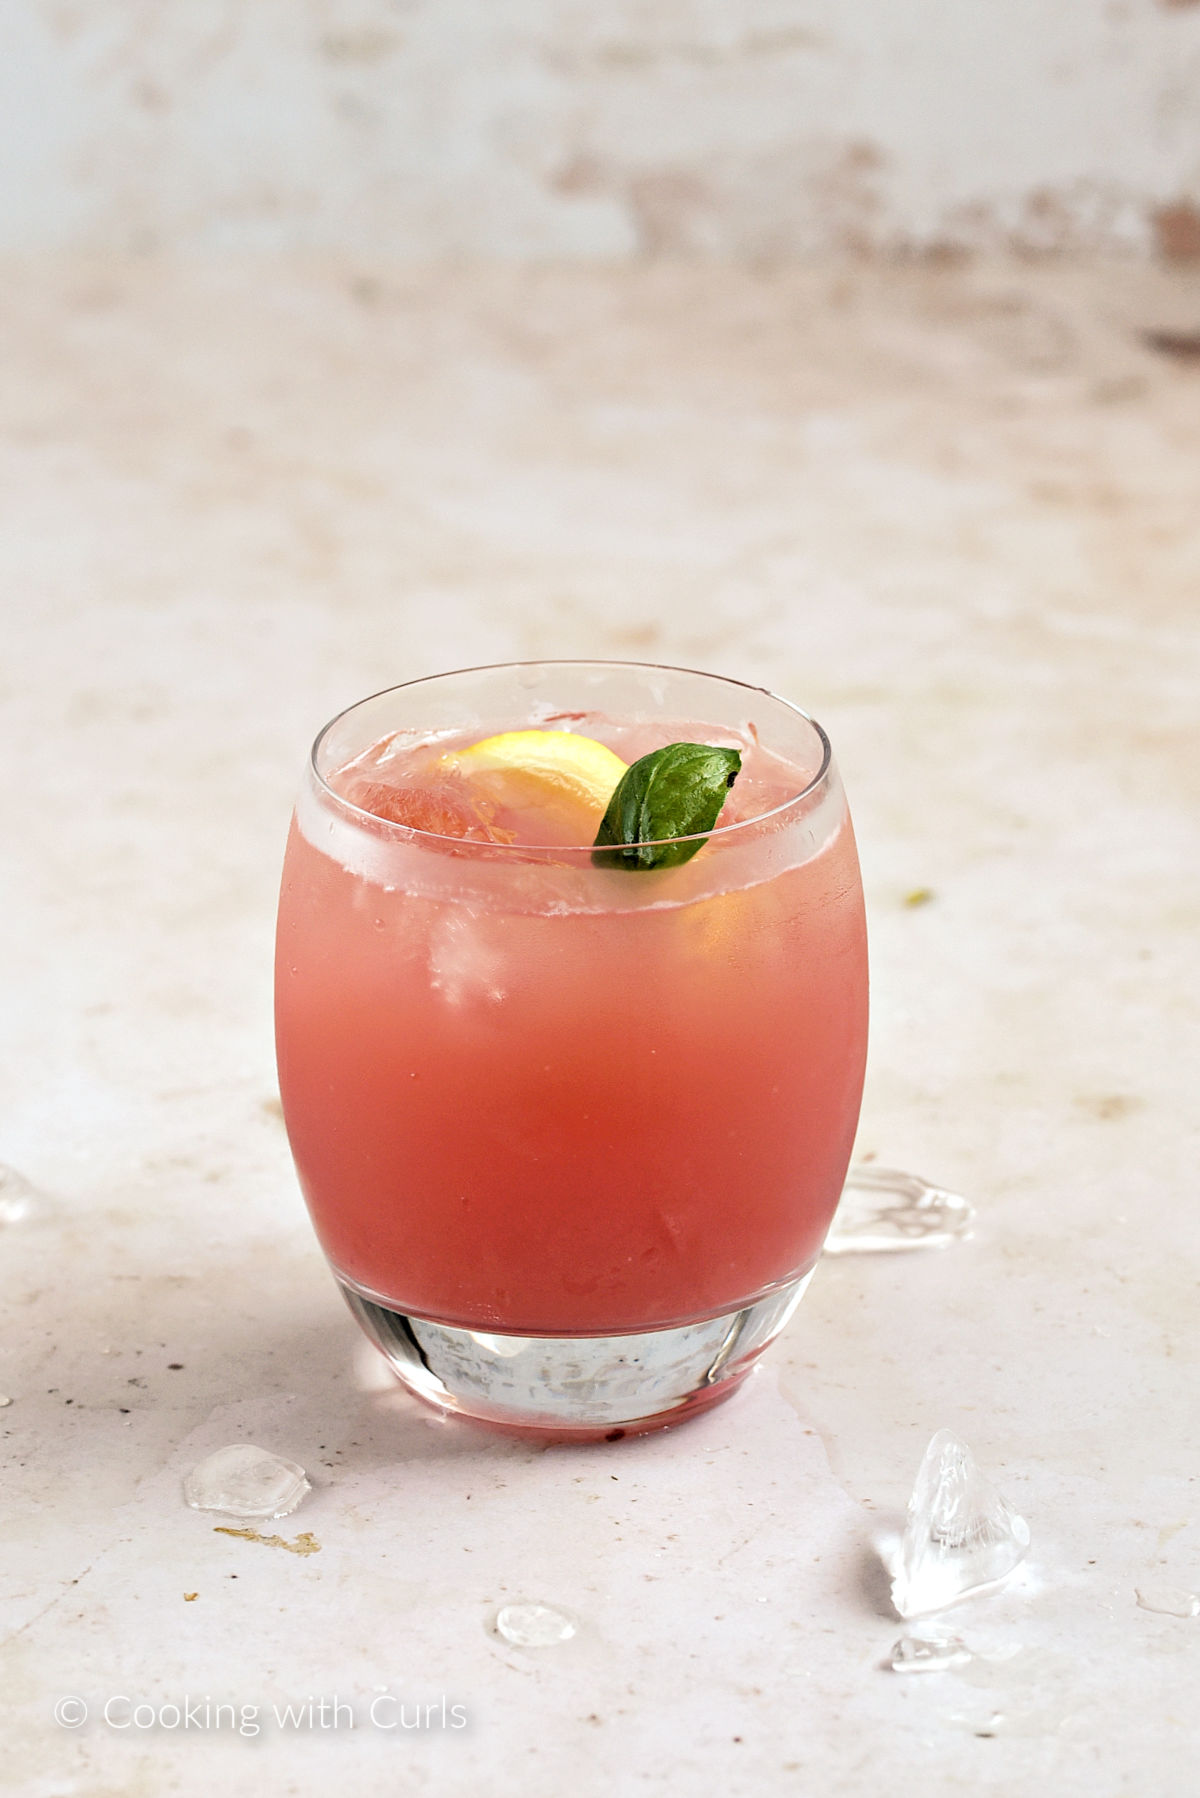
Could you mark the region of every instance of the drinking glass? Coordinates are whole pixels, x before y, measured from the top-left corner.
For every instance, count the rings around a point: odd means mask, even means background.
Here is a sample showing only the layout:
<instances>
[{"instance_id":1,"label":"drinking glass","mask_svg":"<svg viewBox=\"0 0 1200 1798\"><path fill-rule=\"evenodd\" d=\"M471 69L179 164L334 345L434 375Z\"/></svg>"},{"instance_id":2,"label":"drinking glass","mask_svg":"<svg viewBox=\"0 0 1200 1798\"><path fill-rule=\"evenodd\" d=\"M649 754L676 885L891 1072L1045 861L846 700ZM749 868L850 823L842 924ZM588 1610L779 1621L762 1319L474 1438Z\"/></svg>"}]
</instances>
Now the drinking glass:
<instances>
[{"instance_id":1,"label":"drinking glass","mask_svg":"<svg viewBox=\"0 0 1200 1798\"><path fill-rule=\"evenodd\" d=\"M352 705L322 730L311 753L287 848L277 929L276 1006L280 1092L297 1172L323 1251L356 1319L411 1391L445 1409L526 1432L608 1439L681 1419L730 1394L792 1313L815 1265L846 1174L859 1108L866 1047L866 933L853 831L826 734L811 718L771 692L709 674L627 663L548 662L469 669L406 683ZM682 865L632 871L614 850L453 839L376 817L337 791L338 772L384 740L389 754L525 729L573 729L605 741L627 760L674 740L738 746L744 765L718 826Z\"/></svg>"}]
</instances>

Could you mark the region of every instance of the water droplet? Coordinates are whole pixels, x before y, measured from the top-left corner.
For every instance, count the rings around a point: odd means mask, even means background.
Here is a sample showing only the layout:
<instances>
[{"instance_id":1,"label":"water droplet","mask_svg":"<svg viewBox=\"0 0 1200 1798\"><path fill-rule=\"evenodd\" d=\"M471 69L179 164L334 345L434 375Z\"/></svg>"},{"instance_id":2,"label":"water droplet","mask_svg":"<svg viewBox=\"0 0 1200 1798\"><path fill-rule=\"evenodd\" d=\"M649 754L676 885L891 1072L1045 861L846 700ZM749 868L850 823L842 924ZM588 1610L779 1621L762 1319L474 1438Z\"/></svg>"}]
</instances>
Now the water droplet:
<instances>
[{"instance_id":1,"label":"water droplet","mask_svg":"<svg viewBox=\"0 0 1200 1798\"><path fill-rule=\"evenodd\" d=\"M0 1408L6 1408L12 1405L14 1401L11 1396L5 1395L0 1395Z\"/></svg>"},{"instance_id":2,"label":"water droplet","mask_svg":"<svg viewBox=\"0 0 1200 1798\"><path fill-rule=\"evenodd\" d=\"M893 1574L892 1597L899 1616L910 1617L939 1611L1006 1578L1026 1556L1031 1539L1028 1525L982 1475L969 1448L948 1429L935 1433L923 1459L909 1504L907 1522Z\"/></svg>"},{"instance_id":3,"label":"water droplet","mask_svg":"<svg viewBox=\"0 0 1200 1798\"><path fill-rule=\"evenodd\" d=\"M899 1639L892 1647L887 1663L890 1669L898 1673L938 1672L966 1664L973 1659L973 1652L959 1636L934 1628L910 1633Z\"/></svg>"},{"instance_id":4,"label":"water droplet","mask_svg":"<svg viewBox=\"0 0 1200 1798\"><path fill-rule=\"evenodd\" d=\"M911 1174L892 1169L863 1166L850 1169L824 1251L828 1255L856 1253L890 1253L943 1247L970 1236L976 1211L965 1199Z\"/></svg>"},{"instance_id":5,"label":"water droplet","mask_svg":"<svg viewBox=\"0 0 1200 1798\"><path fill-rule=\"evenodd\" d=\"M184 1478L183 1489L186 1501L193 1509L214 1511L245 1518L280 1518L294 1511L311 1488L302 1466L251 1444L242 1443L220 1448L200 1463Z\"/></svg>"},{"instance_id":6,"label":"water droplet","mask_svg":"<svg viewBox=\"0 0 1200 1798\"><path fill-rule=\"evenodd\" d=\"M1193 1591L1165 1584L1155 1583L1135 1588L1136 1605L1147 1611L1183 1618L1192 1618L1200 1615L1200 1595Z\"/></svg>"},{"instance_id":7,"label":"water droplet","mask_svg":"<svg viewBox=\"0 0 1200 1798\"><path fill-rule=\"evenodd\" d=\"M503 1606L497 1613L494 1625L496 1633L510 1644L523 1647L549 1647L568 1640L576 1634L576 1625L570 1617L550 1606L538 1603L514 1603Z\"/></svg>"}]
</instances>

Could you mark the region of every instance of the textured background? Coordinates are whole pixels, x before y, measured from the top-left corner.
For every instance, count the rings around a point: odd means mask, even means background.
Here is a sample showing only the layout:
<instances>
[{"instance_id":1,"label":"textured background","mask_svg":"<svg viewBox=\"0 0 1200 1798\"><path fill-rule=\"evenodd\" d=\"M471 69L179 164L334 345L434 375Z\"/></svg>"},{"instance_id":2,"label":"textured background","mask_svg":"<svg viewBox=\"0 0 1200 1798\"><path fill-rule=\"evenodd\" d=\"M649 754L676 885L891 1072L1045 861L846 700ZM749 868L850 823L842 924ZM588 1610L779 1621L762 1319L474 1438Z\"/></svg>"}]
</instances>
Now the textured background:
<instances>
[{"instance_id":1,"label":"textured background","mask_svg":"<svg viewBox=\"0 0 1200 1798\"><path fill-rule=\"evenodd\" d=\"M1044 249L1130 246L1175 256L1200 253L1200 7L1190 0L684 0L256 0L249 6L229 0L6 0L0 61L0 247L311 248L415 257L611 258L680 253L776 258L828 250L946 252L965 247Z\"/></svg>"},{"instance_id":2,"label":"textured background","mask_svg":"<svg viewBox=\"0 0 1200 1798\"><path fill-rule=\"evenodd\" d=\"M813 0L806 4L249 0L3 0L0 49L0 1157L46 1193L41 1214L0 1236L0 1727L11 1798L240 1798L353 1790L414 1798L874 1798L1196 1798L1199 1621L1138 1607L1144 1585L1200 1590L1196 1136L1200 405L1200 6L1073 0ZM799 1314L739 1399L678 1431L578 1453L496 1441L434 1418L379 1376L325 1273L296 1189L276 1094L269 1027L272 914L288 813L306 745L322 720L370 689L467 662L559 655L652 657L770 683L819 715L837 746L861 841L873 953L872 1054L858 1151L960 1189L979 1209L975 1238L939 1254L823 1261ZM883 1669L898 1633L877 1551L937 1427L956 1429L1033 1528L1030 1564L1006 1591L950 1614L980 1658L948 1674L904 1681ZM462 1735L206 1736L104 1728L104 1697L368 1701L381 1684L467 1706ZM293 1521L322 1545L306 1558L224 1535L182 1505L180 1475L219 1443L241 1437L303 1461L315 1488ZM581 1623L561 1652L507 1649L491 1622L511 1598L560 1604ZM75 1693L95 1707L87 1728L57 1729L53 1703Z\"/></svg>"},{"instance_id":3,"label":"textured background","mask_svg":"<svg viewBox=\"0 0 1200 1798\"><path fill-rule=\"evenodd\" d=\"M0 591L8 605L0 664L0 1156L54 1195L42 1223L0 1240L0 1711L6 1798L317 1798L329 1790L427 1798L1196 1798L1200 1622L1141 1610L1134 1593L1152 1582L1200 1590L1197 1044L1200 369L1143 336L1195 318L1195 274L1136 260L768 270L716 265L405 270L359 257L55 258L8 264L0 291ZM835 740L862 843L873 960L871 1063L859 1150L962 1190L979 1207L976 1237L940 1254L830 1259L745 1395L676 1432L579 1452L497 1442L427 1415L374 1371L320 1261L289 1163L270 1056L270 930L288 812L306 744L322 720L372 687L475 660L560 654L652 656L766 681L815 710ZM906 1681L882 1669L899 1629L873 1543L901 1512L927 1438L955 1428L1034 1531L1025 1574L946 1620L986 1657L956 1672ZM98 1706L111 1694L271 1703L336 1692L363 1709L385 1683L468 1708L464 1733L222 1736L104 1728ZM181 1503L180 1475L222 1441L255 1440L308 1466L315 1490L281 1532L312 1531L322 1551L306 1559L221 1535ZM489 1624L513 1598L567 1607L581 1631L561 1652L507 1650ZM94 1707L86 1729L55 1729L53 1702L77 1693Z\"/></svg>"}]
</instances>

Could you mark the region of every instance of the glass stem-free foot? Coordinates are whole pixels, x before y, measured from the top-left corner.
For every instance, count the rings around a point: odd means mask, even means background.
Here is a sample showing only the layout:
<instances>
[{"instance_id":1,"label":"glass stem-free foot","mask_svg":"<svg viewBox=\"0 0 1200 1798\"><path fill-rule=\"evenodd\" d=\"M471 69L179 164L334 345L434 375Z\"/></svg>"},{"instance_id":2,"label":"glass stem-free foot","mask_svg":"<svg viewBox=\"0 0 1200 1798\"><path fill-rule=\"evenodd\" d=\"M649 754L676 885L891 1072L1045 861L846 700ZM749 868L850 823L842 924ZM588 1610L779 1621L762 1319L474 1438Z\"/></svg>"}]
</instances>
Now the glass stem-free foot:
<instances>
[{"instance_id":1,"label":"glass stem-free foot","mask_svg":"<svg viewBox=\"0 0 1200 1798\"><path fill-rule=\"evenodd\" d=\"M398 1312L339 1278L340 1287L358 1323L411 1391L442 1409L511 1429L586 1439L621 1435L672 1424L730 1395L791 1316L810 1279L811 1272L734 1312L671 1328L604 1336L534 1337L457 1328Z\"/></svg>"}]
</instances>

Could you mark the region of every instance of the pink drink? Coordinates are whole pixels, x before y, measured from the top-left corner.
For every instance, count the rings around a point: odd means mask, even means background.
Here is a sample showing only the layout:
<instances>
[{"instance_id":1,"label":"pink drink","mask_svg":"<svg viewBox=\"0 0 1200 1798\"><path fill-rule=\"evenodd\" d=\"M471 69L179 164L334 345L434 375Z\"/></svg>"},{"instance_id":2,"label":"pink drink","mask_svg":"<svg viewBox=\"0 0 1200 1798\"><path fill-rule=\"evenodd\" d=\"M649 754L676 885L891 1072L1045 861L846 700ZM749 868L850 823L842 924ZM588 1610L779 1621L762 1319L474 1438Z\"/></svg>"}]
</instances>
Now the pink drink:
<instances>
[{"instance_id":1,"label":"pink drink","mask_svg":"<svg viewBox=\"0 0 1200 1798\"><path fill-rule=\"evenodd\" d=\"M565 664L540 676L536 694L486 706L485 670L461 677L458 742L557 719L629 759L677 738L741 746L745 764L717 830L686 866L649 872L593 866L587 845L536 849L536 819L518 818L514 843L452 842L365 814L342 797L365 778L398 780L452 737L452 697L434 706L427 682L364 702L325 732L291 831L278 921L277 1018L281 1091L299 1177L327 1258L347 1289L393 1312L465 1330L543 1337L612 1337L723 1317L803 1278L817 1258L843 1183L857 1120L865 1058L867 986L863 906L851 824L824 738L808 720L759 691L704 677ZM619 723L615 699L638 673L687 692L645 694Z\"/></svg>"}]
</instances>

